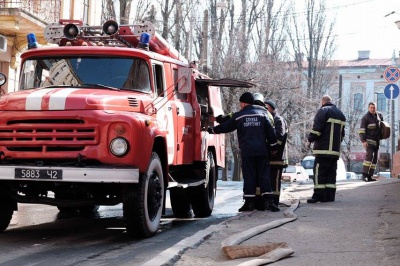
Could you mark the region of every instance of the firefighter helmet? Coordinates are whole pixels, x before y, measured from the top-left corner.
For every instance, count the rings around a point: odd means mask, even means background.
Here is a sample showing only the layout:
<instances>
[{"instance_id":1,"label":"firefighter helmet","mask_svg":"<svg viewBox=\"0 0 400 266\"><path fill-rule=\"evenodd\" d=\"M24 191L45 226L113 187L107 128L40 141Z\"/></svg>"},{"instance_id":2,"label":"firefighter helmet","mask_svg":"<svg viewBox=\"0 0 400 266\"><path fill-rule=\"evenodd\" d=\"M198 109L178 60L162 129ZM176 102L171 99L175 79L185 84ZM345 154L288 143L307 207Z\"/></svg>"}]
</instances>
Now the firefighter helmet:
<instances>
[{"instance_id":1,"label":"firefighter helmet","mask_svg":"<svg viewBox=\"0 0 400 266\"><path fill-rule=\"evenodd\" d=\"M255 93L253 94L254 100L255 101L259 101L263 103L264 101L264 96L260 93Z\"/></svg>"}]
</instances>

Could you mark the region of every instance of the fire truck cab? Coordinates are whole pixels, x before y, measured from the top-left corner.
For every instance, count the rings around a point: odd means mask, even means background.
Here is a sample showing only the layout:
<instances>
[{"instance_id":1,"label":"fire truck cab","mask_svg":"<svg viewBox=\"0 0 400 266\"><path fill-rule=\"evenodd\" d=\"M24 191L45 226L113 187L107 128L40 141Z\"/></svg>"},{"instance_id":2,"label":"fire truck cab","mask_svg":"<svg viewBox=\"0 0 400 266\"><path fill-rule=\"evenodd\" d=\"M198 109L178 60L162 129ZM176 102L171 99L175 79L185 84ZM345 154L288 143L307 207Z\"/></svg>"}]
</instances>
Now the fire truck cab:
<instances>
[{"instance_id":1,"label":"fire truck cab","mask_svg":"<svg viewBox=\"0 0 400 266\"><path fill-rule=\"evenodd\" d=\"M20 83L18 91L0 95L0 232L8 227L14 211L18 210L18 203L46 204L56 206L61 211L94 212L101 205L115 205L123 202L123 214L128 234L137 237L150 237L156 233L163 213L168 189L174 215L180 217L192 214L198 217L206 217L212 213L216 193L217 167L224 167L225 151L224 135L209 135L206 130L208 126L214 125L214 117L223 113L221 100L220 87L253 87L251 83L229 79L213 80L201 73L155 32L154 26L148 22L135 25L119 25L114 21L108 21L101 26L87 26L78 21L62 21L46 26L45 33L49 46L38 47L33 33L28 35L28 50L21 55ZM6 77L2 75L0 81L6 82Z\"/></svg>"}]
</instances>

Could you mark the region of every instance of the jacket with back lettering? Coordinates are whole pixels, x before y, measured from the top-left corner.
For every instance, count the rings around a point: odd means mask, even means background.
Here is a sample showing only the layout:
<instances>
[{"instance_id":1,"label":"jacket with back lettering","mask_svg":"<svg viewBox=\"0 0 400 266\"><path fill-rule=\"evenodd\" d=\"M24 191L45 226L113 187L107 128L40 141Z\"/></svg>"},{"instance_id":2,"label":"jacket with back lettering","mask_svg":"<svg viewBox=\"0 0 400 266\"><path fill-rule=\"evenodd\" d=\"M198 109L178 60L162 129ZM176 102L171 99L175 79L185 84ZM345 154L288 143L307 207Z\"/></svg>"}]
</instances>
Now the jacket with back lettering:
<instances>
[{"instance_id":1,"label":"jacket with back lettering","mask_svg":"<svg viewBox=\"0 0 400 266\"><path fill-rule=\"evenodd\" d=\"M269 149L276 150L277 142L274 129L269 121L268 114L263 110L250 105L246 105L241 111L234 113L230 119L213 128L214 133L228 133L237 130L237 134L242 157L264 155L268 157Z\"/></svg>"}]
</instances>

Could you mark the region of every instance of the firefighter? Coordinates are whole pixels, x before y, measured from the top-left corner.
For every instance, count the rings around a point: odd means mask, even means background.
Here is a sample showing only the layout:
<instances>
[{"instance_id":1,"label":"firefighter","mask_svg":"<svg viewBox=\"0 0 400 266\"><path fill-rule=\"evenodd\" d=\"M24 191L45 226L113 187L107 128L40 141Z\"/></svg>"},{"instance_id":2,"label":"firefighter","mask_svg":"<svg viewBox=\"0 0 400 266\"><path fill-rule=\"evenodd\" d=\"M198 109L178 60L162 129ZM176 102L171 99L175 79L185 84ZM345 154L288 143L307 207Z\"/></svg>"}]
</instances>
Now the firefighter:
<instances>
[{"instance_id":1,"label":"firefighter","mask_svg":"<svg viewBox=\"0 0 400 266\"><path fill-rule=\"evenodd\" d=\"M373 179L372 176L376 168L379 146L381 136L380 121L383 121L383 117L382 114L376 111L376 105L373 101L368 104L368 112L362 117L359 132L359 136L364 148L366 151L365 158L363 163L362 176L363 180L367 182L376 181L376 179Z\"/></svg>"},{"instance_id":2,"label":"firefighter","mask_svg":"<svg viewBox=\"0 0 400 266\"><path fill-rule=\"evenodd\" d=\"M337 162L340 156L340 151L341 143L344 137L345 133L344 129L346 120L344 115L332 102L332 98L326 94L321 100L321 106L314 118L314 121L312 129L308 137L309 147L312 142L313 144L313 153L315 157L314 168L314 192L311 198L306 201L309 203L313 203L329 201L334 201L336 192L336 178Z\"/></svg>"},{"instance_id":3,"label":"firefighter","mask_svg":"<svg viewBox=\"0 0 400 266\"><path fill-rule=\"evenodd\" d=\"M269 166L268 155L270 148L273 153L276 152L276 147L277 143L274 131L265 111L258 109L253 106L254 98L250 92L244 92L239 99L241 111L234 113L229 120L215 127L209 127L207 131L211 134L228 133L237 130L239 145L242 161L242 170L244 182L243 187L244 197L244 204L239 210L239 212L254 210L254 201L256 194L256 180L260 181L260 192L265 202L266 208L272 211L279 211L279 209L274 203L272 197L272 193L269 175Z\"/></svg>"},{"instance_id":4,"label":"firefighter","mask_svg":"<svg viewBox=\"0 0 400 266\"><path fill-rule=\"evenodd\" d=\"M270 112L267 109L264 103L264 97L262 94L258 93L253 93L254 100L253 103L254 108L255 108L262 111L266 113L270 122L273 127L274 125L274 119ZM254 200L254 205L255 209L262 211L266 210L265 209L265 201L261 195L260 189L259 180L256 180L256 196ZM226 115L220 115L216 117L216 121L221 124L222 123L228 120L232 117L233 113L230 113Z\"/></svg>"},{"instance_id":5,"label":"firefighter","mask_svg":"<svg viewBox=\"0 0 400 266\"><path fill-rule=\"evenodd\" d=\"M275 134L277 139L278 146L277 153L271 156L270 161L270 173L271 183L274 201L275 205L279 205L280 194L281 188L281 180L283 168L286 168L288 164L288 159L286 145L288 130L287 124L284 118L277 113L276 108L276 104L270 100L263 101L264 102L268 111L272 114L274 121Z\"/></svg>"},{"instance_id":6,"label":"firefighter","mask_svg":"<svg viewBox=\"0 0 400 266\"><path fill-rule=\"evenodd\" d=\"M263 111L267 113L268 118L272 126L274 125L274 119L270 112L267 109L264 103L264 98L262 94L258 93L254 93L253 95L254 99L253 105L255 105L257 109L263 110ZM220 124L227 121L228 120L232 117L233 113L230 113L226 115L218 115L216 118L216 122Z\"/></svg>"}]
</instances>

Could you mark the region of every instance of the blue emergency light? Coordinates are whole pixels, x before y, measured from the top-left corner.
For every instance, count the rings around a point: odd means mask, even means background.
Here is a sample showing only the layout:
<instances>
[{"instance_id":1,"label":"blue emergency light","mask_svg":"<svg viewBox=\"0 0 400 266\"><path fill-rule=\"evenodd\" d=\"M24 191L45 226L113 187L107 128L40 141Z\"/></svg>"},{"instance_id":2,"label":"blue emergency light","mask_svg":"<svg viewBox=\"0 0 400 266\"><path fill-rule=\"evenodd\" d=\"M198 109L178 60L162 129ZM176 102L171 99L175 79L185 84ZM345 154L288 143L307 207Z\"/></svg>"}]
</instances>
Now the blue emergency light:
<instances>
[{"instance_id":1,"label":"blue emergency light","mask_svg":"<svg viewBox=\"0 0 400 266\"><path fill-rule=\"evenodd\" d=\"M145 49L145 50L149 50L149 46L150 34L149 34L145 32L141 34L139 41L138 48Z\"/></svg>"},{"instance_id":2,"label":"blue emergency light","mask_svg":"<svg viewBox=\"0 0 400 266\"><path fill-rule=\"evenodd\" d=\"M28 45L28 49L38 48L38 45L35 34L33 33L29 33L27 36Z\"/></svg>"}]
</instances>

